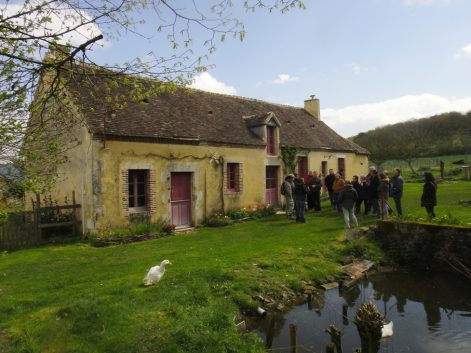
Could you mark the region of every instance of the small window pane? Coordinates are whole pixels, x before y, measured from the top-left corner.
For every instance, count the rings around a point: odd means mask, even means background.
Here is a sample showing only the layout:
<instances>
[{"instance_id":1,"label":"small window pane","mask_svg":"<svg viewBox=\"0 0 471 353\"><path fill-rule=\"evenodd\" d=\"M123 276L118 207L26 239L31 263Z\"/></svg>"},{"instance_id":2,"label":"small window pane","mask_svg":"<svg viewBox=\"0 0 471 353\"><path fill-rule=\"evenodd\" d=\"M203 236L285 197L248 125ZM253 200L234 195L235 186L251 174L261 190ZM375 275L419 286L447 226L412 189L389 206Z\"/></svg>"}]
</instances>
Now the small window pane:
<instances>
[{"instance_id":1,"label":"small window pane","mask_svg":"<svg viewBox=\"0 0 471 353\"><path fill-rule=\"evenodd\" d=\"M141 207L147 207L148 189L147 185L149 181L149 170L128 170L128 194L129 206L130 208Z\"/></svg>"},{"instance_id":2,"label":"small window pane","mask_svg":"<svg viewBox=\"0 0 471 353\"><path fill-rule=\"evenodd\" d=\"M238 184L239 172L238 163L228 163L227 166L227 187L228 191L232 191L233 192L238 191Z\"/></svg>"},{"instance_id":3,"label":"small window pane","mask_svg":"<svg viewBox=\"0 0 471 353\"><path fill-rule=\"evenodd\" d=\"M145 195L145 191L146 187L145 184L138 184L137 187L137 191L138 195Z\"/></svg>"},{"instance_id":4,"label":"small window pane","mask_svg":"<svg viewBox=\"0 0 471 353\"><path fill-rule=\"evenodd\" d=\"M146 200L145 196L138 196L137 201L138 199L137 206L138 207L145 207L146 205Z\"/></svg>"}]
</instances>

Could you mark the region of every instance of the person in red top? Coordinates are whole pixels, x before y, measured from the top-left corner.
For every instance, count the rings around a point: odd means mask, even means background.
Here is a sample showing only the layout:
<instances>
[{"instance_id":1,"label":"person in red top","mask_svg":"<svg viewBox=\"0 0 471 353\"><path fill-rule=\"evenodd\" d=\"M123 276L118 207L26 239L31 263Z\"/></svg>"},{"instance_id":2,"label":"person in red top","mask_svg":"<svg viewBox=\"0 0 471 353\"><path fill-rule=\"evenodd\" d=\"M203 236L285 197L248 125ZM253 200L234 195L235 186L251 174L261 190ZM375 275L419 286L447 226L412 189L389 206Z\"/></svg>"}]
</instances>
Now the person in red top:
<instances>
[{"instance_id":1,"label":"person in red top","mask_svg":"<svg viewBox=\"0 0 471 353\"><path fill-rule=\"evenodd\" d=\"M340 192L344 187L345 186L345 182L342 178L339 172L338 174L335 174L335 178L332 189L333 189L333 197L336 208L339 213L342 213L342 208L340 203L338 199Z\"/></svg>"}]
</instances>

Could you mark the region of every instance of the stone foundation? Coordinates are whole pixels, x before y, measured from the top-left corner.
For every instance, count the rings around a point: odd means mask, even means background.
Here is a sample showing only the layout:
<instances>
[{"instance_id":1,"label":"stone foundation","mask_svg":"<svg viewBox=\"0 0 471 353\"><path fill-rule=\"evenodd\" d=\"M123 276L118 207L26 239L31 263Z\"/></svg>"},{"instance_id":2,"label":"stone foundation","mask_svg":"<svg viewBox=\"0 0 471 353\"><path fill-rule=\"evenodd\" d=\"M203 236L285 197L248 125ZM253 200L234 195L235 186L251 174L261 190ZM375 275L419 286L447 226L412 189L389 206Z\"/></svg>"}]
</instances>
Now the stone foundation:
<instances>
[{"instance_id":1,"label":"stone foundation","mask_svg":"<svg viewBox=\"0 0 471 353\"><path fill-rule=\"evenodd\" d=\"M378 221L375 233L375 237L382 245L387 254L396 262L401 265L411 266L415 268L449 271L464 270L471 270L471 228L407 222L389 221Z\"/></svg>"}]
</instances>

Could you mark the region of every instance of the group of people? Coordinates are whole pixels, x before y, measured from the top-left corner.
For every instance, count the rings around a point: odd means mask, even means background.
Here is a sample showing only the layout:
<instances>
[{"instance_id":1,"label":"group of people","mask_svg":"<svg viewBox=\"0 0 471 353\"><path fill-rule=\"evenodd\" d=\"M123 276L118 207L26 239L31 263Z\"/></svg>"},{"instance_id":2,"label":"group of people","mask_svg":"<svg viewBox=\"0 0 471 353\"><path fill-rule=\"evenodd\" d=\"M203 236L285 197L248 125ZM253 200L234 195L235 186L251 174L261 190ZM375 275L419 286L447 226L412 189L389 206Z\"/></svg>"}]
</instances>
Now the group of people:
<instances>
[{"instance_id":1,"label":"group of people","mask_svg":"<svg viewBox=\"0 0 471 353\"><path fill-rule=\"evenodd\" d=\"M323 184L322 180L317 174L317 172L310 172L306 178L301 178L296 174L291 174L285 177L285 179L281 187L281 194L284 195L286 202L286 213L289 218L293 218L293 212L296 216L296 222L301 223L305 223L306 199L307 201L307 209L313 209L315 213L321 211L321 202L320 197Z\"/></svg>"},{"instance_id":2,"label":"group of people","mask_svg":"<svg viewBox=\"0 0 471 353\"><path fill-rule=\"evenodd\" d=\"M341 173L334 173L332 168L325 177L319 176L316 171L310 172L303 179L296 174L286 176L281 188L281 193L286 199L286 213L289 218L295 218L297 223L305 223L305 214L306 208L315 212L321 212L321 192L324 188L328 193L331 204L339 213L343 213L346 228L350 228L351 225L358 226L357 215L361 213L362 204L364 215L371 213L378 218L386 219L393 211L388 202L389 196L394 200L395 211L400 218L403 214L402 203L404 181L399 168L394 168L392 179L388 177L387 171L378 172L375 167L371 167L367 176L353 176L352 180L345 180ZM426 208L429 218L435 217L434 208L436 204L436 194L437 186L431 173L424 173L425 181L421 201L421 206Z\"/></svg>"}]
</instances>

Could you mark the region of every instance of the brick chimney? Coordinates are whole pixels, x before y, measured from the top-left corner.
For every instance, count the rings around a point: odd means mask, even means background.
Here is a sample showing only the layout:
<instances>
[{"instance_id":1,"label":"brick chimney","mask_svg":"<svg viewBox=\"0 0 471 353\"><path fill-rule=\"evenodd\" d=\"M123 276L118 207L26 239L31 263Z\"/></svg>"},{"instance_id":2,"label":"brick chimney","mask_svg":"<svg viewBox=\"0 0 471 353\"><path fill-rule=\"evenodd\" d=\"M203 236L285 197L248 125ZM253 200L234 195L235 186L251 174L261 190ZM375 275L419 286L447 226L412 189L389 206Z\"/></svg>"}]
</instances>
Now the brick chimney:
<instances>
[{"instance_id":1,"label":"brick chimney","mask_svg":"<svg viewBox=\"0 0 471 353\"><path fill-rule=\"evenodd\" d=\"M320 121L321 120L320 113L320 104L319 99L315 98L313 97L315 96L310 96L313 98L304 101L304 109L311 115L315 118Z\"/></svg>"}]
</instances>

